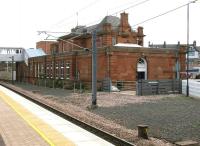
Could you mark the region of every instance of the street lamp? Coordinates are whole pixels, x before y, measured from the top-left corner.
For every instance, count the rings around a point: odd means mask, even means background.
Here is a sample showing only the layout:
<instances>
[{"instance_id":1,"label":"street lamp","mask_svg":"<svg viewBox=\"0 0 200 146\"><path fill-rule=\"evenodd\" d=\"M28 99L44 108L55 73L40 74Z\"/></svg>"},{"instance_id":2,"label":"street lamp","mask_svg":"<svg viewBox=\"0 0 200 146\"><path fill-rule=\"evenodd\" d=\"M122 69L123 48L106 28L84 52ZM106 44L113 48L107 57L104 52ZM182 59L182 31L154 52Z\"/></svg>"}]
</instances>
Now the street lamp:
<instances>
[{"instance_id":1,"label":"street lamp","mask_svg":"<svg viewBox=\"0 0 200 146\"><path fill-rule=\"evenodd\" d=\"M12 70L11 74L12 84L14 84L14 73L13 75L14 67L14 56L10 57L8 57L12 59L11 68L11 72Z\"/></svg>"},{"instance_id":2,"label":"street lamp","mask_svg":"<svg viewBox=\"0 0 200 146\"><path fill-rule=\"evenodd\" d=\"M187 6L187 71L186 69L187 73L186 75L187 77L186 93L186 96L189 96L189 78L188 80L189 73L188 75L189 67L189 4L191 3L188 3Z\"/></svg>"},{"instance_id":3,"label":"street lamp","mask_svg":"<svg viewBox=\"0 0 200 146\"><path fill-rule=\"evenodd\" d=\"M186 93L186 96L189 96L189 5L192 3L194 3L198 0L196 0L189 2L187 5L187 68L186 72L187 78Z\"/></svg>"}]
</instances>

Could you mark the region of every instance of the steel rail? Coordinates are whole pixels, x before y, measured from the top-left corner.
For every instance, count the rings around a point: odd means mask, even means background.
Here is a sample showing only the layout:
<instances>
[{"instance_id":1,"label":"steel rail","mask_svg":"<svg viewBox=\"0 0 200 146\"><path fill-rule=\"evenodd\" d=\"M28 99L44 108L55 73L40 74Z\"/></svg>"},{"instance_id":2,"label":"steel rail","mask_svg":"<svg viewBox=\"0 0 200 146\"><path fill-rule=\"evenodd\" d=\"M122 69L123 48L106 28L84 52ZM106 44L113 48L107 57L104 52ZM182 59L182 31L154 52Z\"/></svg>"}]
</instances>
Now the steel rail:
<instances>
[{"instance_id":1,"label":"steel rail","mask_svg":"<svg viewBox=\"0 0 200 146\"><path fill-rule=\"evenodd\" d=\"M38 100L32 98L28 95L25 95L25 93L19 91L3 83L0 83L0 85L1 85L22 96L32 102L46 109L63 118L69 121L94 134L111 143L117 146L136 146L135 144L125 141L125 140L115 136L96 127L90 125L85 122L79 120L69 115L68 115L62 111L57 109L56 108L49 105L41 102Z\"/></svg>"}]
</instances>

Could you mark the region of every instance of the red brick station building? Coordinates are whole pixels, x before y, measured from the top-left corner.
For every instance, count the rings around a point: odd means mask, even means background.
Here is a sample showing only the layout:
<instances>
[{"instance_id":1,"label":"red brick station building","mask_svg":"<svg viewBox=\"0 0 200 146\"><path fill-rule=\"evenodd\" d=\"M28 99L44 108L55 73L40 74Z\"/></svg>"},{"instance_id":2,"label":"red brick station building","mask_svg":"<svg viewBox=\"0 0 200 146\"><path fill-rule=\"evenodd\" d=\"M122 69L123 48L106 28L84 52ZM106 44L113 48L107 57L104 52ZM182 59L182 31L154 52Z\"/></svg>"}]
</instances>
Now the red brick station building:
<instances>
[{"instance_id":1,"label":"red brick station building","mask_svg":"<svg viewBox=\"0 0 200 146\"><path fill-rule=\"evenodd\" d=\"M39 81L46 80L62 81L67 88L72 81L79 81L87 87L91 87L92 73L92 32L95 28L97 32L96 46L97 44L97 74L98 88L101 88L104 80L109 79L113 85L120 83L125 87L127 84L133 83L139 79L157 80L162 79L179 79L180 72L185 72L185 47L180 45L174 48L143 47L144 38L143 27L138 27L136 31L132 29L128 21L128 13L122 13L120 18L113 16L107 16L98 24L89 27L83 26L78 26L72 29L70 34L62 36L53 42L49 41L42 41L37 43L37 48L42 48L47 55L38 57L29 58L27 65L23 62L17 64L17 81L25 81L36 85Z\"/></svg>"}]
</instances>

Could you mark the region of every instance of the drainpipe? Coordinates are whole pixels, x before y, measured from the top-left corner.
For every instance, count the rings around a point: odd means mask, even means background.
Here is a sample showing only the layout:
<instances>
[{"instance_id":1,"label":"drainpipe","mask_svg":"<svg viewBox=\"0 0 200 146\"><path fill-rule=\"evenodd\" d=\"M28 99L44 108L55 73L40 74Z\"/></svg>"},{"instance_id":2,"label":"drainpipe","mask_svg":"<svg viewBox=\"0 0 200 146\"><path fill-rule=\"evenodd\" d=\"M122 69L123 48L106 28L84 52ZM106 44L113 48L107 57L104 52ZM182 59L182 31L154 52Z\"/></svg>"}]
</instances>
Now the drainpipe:
<instances>
[{"instance_id":1,"label":"drainpipe","mask_svg":"<svg viewBox=\"0 0 200 146\"><path fill-rule=\"evenodd\" d=\"M179 51L180 47L180 43L179 41L177 46L176 53L176 79L180 79L179 72Z\"/></svg>"},{"instance_id":2,"label":"drainpipe","mask_svg":"<svg viewBox=\"0 0 200 146\"><path fill-rule=\"evenodd\" d=\"M109 93L111 90L111 86L112 82L111 84L110 71L110 55L109 48L106 48L107 64L107 72L106 77L109 83L108 84L109 88L108 86Z\"/></svg>"}]
</instances>

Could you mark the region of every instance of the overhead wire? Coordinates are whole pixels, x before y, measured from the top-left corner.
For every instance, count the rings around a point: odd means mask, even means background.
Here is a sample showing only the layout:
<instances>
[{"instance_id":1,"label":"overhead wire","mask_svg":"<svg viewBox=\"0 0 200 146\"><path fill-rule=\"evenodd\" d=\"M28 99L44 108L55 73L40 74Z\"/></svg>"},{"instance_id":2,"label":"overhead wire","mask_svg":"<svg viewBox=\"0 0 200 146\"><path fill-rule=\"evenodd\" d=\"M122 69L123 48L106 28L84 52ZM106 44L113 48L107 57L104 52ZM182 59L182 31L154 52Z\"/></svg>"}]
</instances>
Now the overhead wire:
<instances>
[{"instance_id":1,"label":"overhead wire","mask_svg":"<svg viewBox=\"0 0 200 146\"><path fill-rule=\"evenodd\" d=\"M191 3L195 3L196 1L200 1L198 0L194 0L192 1L182 5L175 8L162 13L153 17L147 19L136 24L131 26L132 27L134 27L144 23L148 22L157 18L168 14L169 13L171 13L186 6ZM50 32L45 32L45 35L46 33L49 38L49 36L58 39L56 40L60 40L66 43L68 43L79 48L85 49L83 48L85 47L76 44L71 41L73 39L81 36L83 33L76 34L78 35L71 38L66 40L67 39L63 39L59 37L58 37L55 36L47 33L58 33L56 32L52 32L48 31ZM144 3L148 1L151 1L149 0L145 0L141 2L134 5L130 6L125 9L118 11L117 12L118 13L119 13L125 10L135 7ZM112 14L112 15L117 13L115 12L115 13ZM117 27L119 26L115 26L113 27ZM70 33L72 32L67 32Z\"/></svg>"},{"instance_id":2,"label":"overhead wire","mask_svg":"<svg viewBox=\"0 0 200 146\"><path fill-rule=\"evenodd\" d=\"M144 0L128 7L124 9L122 9L113 13L109 14L110 15L112 16L119 13L124 12L124 11L135 7L143 4L151 0ZM98 19L89 23L88 23L85 25L83 26L87 26L98 22L102 20L104 18L99 18L101 19ZM135 3L135 1L133 2Z\"/></svg>"},{"instance_id":3,"label":"overhead wire","mask_svg":"<svg viewBox=\"0 0 200 146\"><path fill-rule=\"evenodd\" d=\"M48 34L48 35L52 37L57 38L57 39L70 44L77 47L81 48L85 48L81 46L67 40L61 39L60 37L56 37L52 35ZM69 38L69 40L70 40L70 39Z\"/></svg>"},{"instance_id":4,"label":"overhead wire","mask_svg":"<svg viewBox=\"0 0 200 146\"><path fill-rule=\"evenodd\" d=\"M72 14L66 17L54 24L52 24L54 25L50 27L54 27L63 23L67 20L68 20L73 17L77 15L77 13L79 13L90 7L100 1L101 0L94 0L94 1L83 7L78 10Z\"/></svg>"},{"instance_id":5,"label":"overhead wire","mask_svg":"<svg viewBox=\"0 0 200 146\"><path fill-rule=\"evenodd\" d=\"M139 0L139 2L137 2L138 0L135 1L130 3L134 5L131 5L129 6L124 9L122 9L113 13L107 15L115 15L119 13L129 9L132 8L133 8L149 1L151 0L144 0L140 2L141 1ZM59 23L54 24L54 26L58 25L64 22L65 20L75 16L75 14L77 18L78 16L77 14L86 9L90 7L96 3L96 2L100 0L96 0L91 3L82 8L75 13L71 15L70 16L65 18L58 22ZM96 20L86 24L86 25L83 26L87 26L98 22L102 20L104 18L100 18ZM73 20L73 21L68 22L70 23L66 23L66 25L71 23L75 21ZM78 23L78 20L77 21Z\"/></svg>"},{"instance_id":6,"label":"overhead wire","mask_svg":"<svg viewBox=\"0 0 200 146\"><path fill-rule=\"evenodd\" d=\"M61 40L67 43L73 44L74 45L80 48L85 48L83 47L82 47L69 41L61 39L60 37L57 37L50 34L51 33L56 33L58 32L48 31L38 31L39 36L42 32L43 33L47 35L47 40L49 37L58 38L56 39ZM141 2L139 2L126 8L119 11L114 12L116 13L110 14L113 15L129 9L140 5L145 3L151 0L144 0ZM82 11L86 9L96 2L98 0L96 0L92 3L91 3L85 7L79 10ZM78 33L78 36L73 37L73 39L79 37L80 36L84 33L80 33L79 35ZM94 23L94 20L92 23L91 22L83 26L86 26L93 23ZM82 28L78 28L77 30L84 28L85 27L80 27ZM70 32L65 32L68 33L72 33ZM72 40L72 39L68 39L68 40ZM100 21L100 19L97 20ZM97 22L96 20L95 23L96 22Z\"/></svg>"},{"instance_id":7,"label":"overhead wire","mask_svg":"<svg viewBox=\"0 0 200 146\"><path fill-rule=\"evenodd\" d=\"M194 3L200 0L194 0L192 1L191 1L187 3L177 7L173 9L167 11L158 15L152 17L142 21L134 25L131 25L131 27L134 27L147 22L157 18L163 16L167 14L175 11L186 6L191 3ZM117 12L118 13L123 12L123 11L134 7L144 3L150 0L146 0L141 2L136 4L137 5L129 6L128 8L118 11ZM112 15L116 14L116 12L114 13L110 15ZM117 26L111 26L114 27L119 27Z\"/></svg>"},{"instance_id":8,"label":"overhead wire","mask_svg":"<svg viewBox=\"0 0 200 146\"><path fill-rule=\"evenodd\" d=\"M187 4L196 2L197 1L199 0L195 0L190 2L175 8L168 11L155 16L142 21L136 24L131 26L132 27L134 27L144 23L152 20L167 14L177 10L181 8L186 6ZM114 15L114 14L122 12L129 9L137 6L147 2L147 1L151 1L149 0L144 0L144 1L137 3L126 8L115 12L110 15ZM90 24L92 24L98 21L98 22L103 19L99 19L97 20L96 20L85 25L83 26L86 26ZM87 8L88 7L84 8L83 10Z\"/></svg>"},{"instance_id":9,"label":"overhead wire","mask_svg":"<svg viewBox=\"0 0 200 146\"><path fill-rule=\"evenodd\" d=\"M187 5L188 3L187 3L185 4L180 6L176 8L172 9L168 11L155 16L142 21L136 24L131 26L132 27L134 27L147 22L162 16L177 10ZM111 15L111 16L116 14L122 12L131 8L133 8L140 5L145 3L151 0L145 0L140 2L139 2L126 8L115 12L109 15ZM84 24L85 27L89 25L94 24L96 22L100 22L98 21L102 20L102 18L97 20L96 20L86 24L85 26ZM82 8L82 9L79 10L82 11L86 9L96 2L97 0L93 2L87 5L87 6ZM189 3L193 3L199 0L195 0L190 2Z\"/></svg>"},{"instance_id":10,"label":"overhead wire","mask_svg":"<svg viewBox=\"0 0 200 146\"><path fill-rule=\"evenodd\" d=\"M57 37L53 35L52 35L46 31L38 31L38 35L42 34L46 34L47 35L47 39L46 37L47 41L49 36L50 37L57 39L55 40L60 40L64 42L68 43L75 46L79 48L85 48L72 42L71 43L71 39L68 39L66 40L59 37ZM79 33L78 37L81 36ZM76 35L74 38L77 37ZM69 40L69 41L68 42L68 40Z\"/></svg>"},{"instance_id":11,"label":"overhead wire","mask_svg":"<svg viewBox=\"0 0 200 146\"><path fill-rule=\"evenodd\" d=\"M127 10L135 7L143 4L151 0L143 0L145 1L139 2L126 8L113 13L110 15L114 15L114 14L123 12Z\"/></svg>"},{"instance_id":12,"label":"overhead wire","mask_svg":"<svg viewBox=\"0 0 200 146\"><path fill-rule=\"evenodd\" d=\"M136 24L131 26L132 27L134 27L147 22L157 18L163 16L167 14L175 11L181 8L186 6L191 3L194 3L199 0L194 0L192 1L187 3L173 9L169 10L165 12L155 16L147 19ZM123 11L137 6L143 4L148 1L151 1L149 0L145 0L143 1L138 3L134 5L128 7L122 10L116 12L112 14L111 15L122 12ZM78 37L82 35L84 33L80 33L79 35L74 37L73 39ZM76 44L73 45L76 45L80 48L84 48ZM67 41L65 42L71 43L73 42ZM87 26L88 24L92 24L90 23L89 23L84 26ZM50 35L53 37L56 37L52 35ZM115 27L119 27L117 26L112 26ZM47 31L46 32L47 34Z\"/></svg>"},{"instance_id":13,"label":"overhead wire","mask_svg":"<svg viewBox=\"0 0 200 146\"><path fill-rule=\"evenodd\" d=\"M136 1L132 1L127 3L121 4L113 8L111 8L111 10L115 9L115 10L119 8L120 9L126 6L129 6L139 1L142 1L140 0L134 0Z\"/></svg>"},{"instance_id":14,"label":"overhead wire","mask_svg":"<svg viewBox=\"0 0 200 146\"><path fill-rule=\"evenodd\" d=\"M132 26L133 27L134 27L147 22L157 18L163 16L167 14L175 11L181 8L186 6L191 3L194 3L199 0L195 0L190 2L189 2L185 4L175 8L167 11L158 15L155 16L142 21Z\"/></svg>"}]
</instances>

